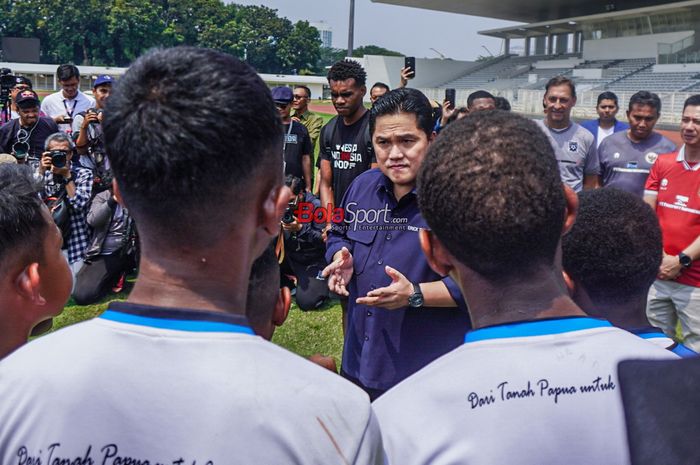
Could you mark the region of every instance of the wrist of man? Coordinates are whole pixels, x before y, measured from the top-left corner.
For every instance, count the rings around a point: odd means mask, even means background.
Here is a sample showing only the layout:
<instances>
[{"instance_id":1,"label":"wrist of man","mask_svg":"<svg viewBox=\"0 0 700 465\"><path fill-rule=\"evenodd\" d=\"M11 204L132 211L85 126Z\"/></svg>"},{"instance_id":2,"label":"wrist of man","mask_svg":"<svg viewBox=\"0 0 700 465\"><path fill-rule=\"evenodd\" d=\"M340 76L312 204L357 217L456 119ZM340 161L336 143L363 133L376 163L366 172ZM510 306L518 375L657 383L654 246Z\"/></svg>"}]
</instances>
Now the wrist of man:
<instances>
[{"instance_id":1,"label":"wrist of man","mask_svg":"<svg viewBox=\"0 0 700 465\"><path fill-rule=\"evenodd\" d=\"M688 255L681 251L678 255L678 259L679 263L682 268L687 268L691 266L693 262L693 259Z\"/></svg>"}]
</instances>

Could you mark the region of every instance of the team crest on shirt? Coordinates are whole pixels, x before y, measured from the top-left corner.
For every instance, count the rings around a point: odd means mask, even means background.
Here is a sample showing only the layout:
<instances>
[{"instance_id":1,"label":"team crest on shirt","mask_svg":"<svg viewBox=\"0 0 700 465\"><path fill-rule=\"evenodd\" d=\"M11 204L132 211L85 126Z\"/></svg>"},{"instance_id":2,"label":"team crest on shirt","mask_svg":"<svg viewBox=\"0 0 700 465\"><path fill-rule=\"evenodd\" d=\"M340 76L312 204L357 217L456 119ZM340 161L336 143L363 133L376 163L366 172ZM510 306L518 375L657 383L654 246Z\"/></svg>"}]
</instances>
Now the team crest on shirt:
<instances>
[{"instance_id":1,"label":"team crest on shirt","mask_svg":"<svg viewBox=\"0 0 700 465\"><path fill-rule=\"evenodd\" d=\"M614 153L613 157L614 159L618 159L620 158L620 154L621 153L618 152Z\"/></svg>"},{"instance_id":2,"label":"team crest on shirt","mask_svg":"<svg viewBox=\"0 0 700 465\"><path fill-rule=\"evenodd\" d=\"M661 182L661 187L665 189L668 186L669 182L667 178L663 178Z\"/></svg>"},{"instance_id":3,"label":"team crest on shirt","mask_svg":"<svg viewBox=\"0 0 700 465\"><path fill-rule=\"evenodd\" d=\"M646 162L653 165L658 158L658 154L653 152L650 152L646 154L645 157Z\"/></svg>"},{"instance_id":4,"label":"team crest on shirt","mask_svg":"<svg viewBox=\"0 0 700 465\"><path fill-rule=\"evenodd\" d=\"M576 152L578 149L578 142L574 141L569 141L569 151L572 152Z\"/></svg>"}]
</instances>

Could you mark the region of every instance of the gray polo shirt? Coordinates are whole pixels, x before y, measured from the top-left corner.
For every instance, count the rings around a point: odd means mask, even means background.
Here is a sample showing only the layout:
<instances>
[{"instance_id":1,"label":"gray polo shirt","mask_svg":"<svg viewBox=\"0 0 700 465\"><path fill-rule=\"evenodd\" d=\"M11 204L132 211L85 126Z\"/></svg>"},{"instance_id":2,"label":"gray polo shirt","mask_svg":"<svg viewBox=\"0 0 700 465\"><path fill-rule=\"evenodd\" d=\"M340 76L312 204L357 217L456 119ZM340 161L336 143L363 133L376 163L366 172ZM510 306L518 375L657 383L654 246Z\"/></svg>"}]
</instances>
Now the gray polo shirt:
<instances>
[{"instance_id":1,"label":"gray polo shirt","mask_svg":"<svg viewBox=\"0 0 700 465\"><path fill-rule=\"evenodd\" d=\"M558 163L562 181L568 185L576 192L580 192L583 187L583 179L585 175L600 175L600 169L594 136L589 131L578 124L573 122L567 129L559 130L549 128L545 125L543 120L535 120L549 139L554 150Z\"/></svg>"},{"instance_id":2,"label":"gray polo shirt","mask_svg":"<svg viewBox=\"0 0 700 465\"><path fill-rule=\"evenodd\" d=\"M601 144L598 150L601 168L603 186L611 186L634 194L642 198L645 184L651 168L658 157L658 155L675 151L675 144L661 134L654 132L646 139L637 143L632 142L627 136L627 131L620 131L606 138Z\"/></svg>"}]
</instances>

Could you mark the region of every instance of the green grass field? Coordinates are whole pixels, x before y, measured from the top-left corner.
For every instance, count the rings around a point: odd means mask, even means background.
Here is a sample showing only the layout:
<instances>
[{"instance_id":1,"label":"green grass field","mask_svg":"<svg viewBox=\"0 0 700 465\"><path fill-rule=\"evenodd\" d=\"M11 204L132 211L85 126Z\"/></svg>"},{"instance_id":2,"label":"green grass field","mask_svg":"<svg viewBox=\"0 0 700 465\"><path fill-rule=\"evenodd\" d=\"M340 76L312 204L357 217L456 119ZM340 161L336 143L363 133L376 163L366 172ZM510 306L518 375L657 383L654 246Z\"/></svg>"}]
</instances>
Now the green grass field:
<instances>
[{"instance_id":1,"label":"green grass field","mask_svg":"<svg viewBox=\"0 0 700 465\"><path fill-rule=\"evenodd\" d=\"M307 357L315 353L333 356L339 365L341 359L343 339L342 334L342 314L339 302L335 300L327 303L319 310L306 312L299 310L297 306L293 304L286 323L275 331L273 341L283 347L302 356ZM76 305L71 299L60 315L55 318L52 331L98 316L105 310L109 302L115 300L123 300L127 299L127 294L123 292L119 294L113 294L98 304L83 306Z\"/></svg>"}]
</instances>

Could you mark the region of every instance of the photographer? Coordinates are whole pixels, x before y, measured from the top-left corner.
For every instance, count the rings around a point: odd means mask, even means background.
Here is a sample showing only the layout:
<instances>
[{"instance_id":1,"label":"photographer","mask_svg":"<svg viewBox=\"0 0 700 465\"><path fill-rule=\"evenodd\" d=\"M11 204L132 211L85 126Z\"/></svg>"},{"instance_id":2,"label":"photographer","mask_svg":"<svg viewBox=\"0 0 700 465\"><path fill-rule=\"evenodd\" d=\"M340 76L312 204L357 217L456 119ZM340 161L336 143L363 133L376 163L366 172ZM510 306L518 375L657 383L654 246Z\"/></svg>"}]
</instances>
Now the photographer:
<instances>
[{"instance_id":1,"label":"photographer","mask_svg":"<svg viewBox=\"0 0 700 465\"><path fill-rule=\"evenodd\" d=\"M101 75L96 78L93 88L93 95L95 99L95 107L76 115L73 121L72 133L76 138L75 143L81 166L92 170L94 178L93 196L110 188L112 177L110 166L105 151L103 138L102 123L103 110L111 93L114 80L111 76Z\"/></svg>"},{"instance_id":2,"label":"photographer","mask_svg":"<svg viewBox=\"0 0 700 465\"><path fill-rule=\"evenodd\" d=\"M19 112L15 101L18 93L27 90L33 90L31 80L23 76L3 75L0 70L0 85L2 85L2 89L0 89L0 125L9 122L10 120L19 118ZM11 85L8 91L8 84ZM41 112L39 116L44 116Z\"/></svg>"},{"instance_id":3,"label":"photographer","mask_svg":"<svg viewBox=\"0 0 700 465\"><path fill-rule=\"evenodd\" d=\"M87 215L87 223L93 230L93 237L85 255L85 263L76 276L76 282L73 296L77 304L84 305L94 303L106 295L135 264L136 246L135 228L132 219L128 213L118 202L111 189L95 195Z\"/></svg>"},{"instance_id":4,"label":"photographer","mask_svg":"<svg viewBox=\"0 0 700 465\"><path fill-rule=\"evenodd\" d=\"M293 192L293 196L285 213L282 220L282 227L284 238L284 260L281 265L282 273L282 286L293 288L293 284L287 275L296 276L296 302L300 309L305 310L315 309L321 306L328 296L328 288L324 279L318 279L319 272L326 267L324 242L322 234L325 224L315 222L301 223L295 214L301 203L312 205L314 210L321 207L320 201L308 191L304 192L304 187L301 179L292 175L288 175L285 182Z\"/></svg>"},{"instance_id":5,"label":"photographer","mask_svg":"<svg viewBox=\"0 0 700 465\"><path fill-rule=\"evenodd\" d=\"M68 231L64 236L64 243L63 248L67 250L67 257L74 276L76 275L83 263L84 254L88 245L89 235L86 215L91 197L93 178L91 170L76 166L71 163L75 146L69 136L61 132L56 132L47 138L45 144L45 151L42 155L38 171L39 175L43 178L43 197L48 202L65 202L68 211L69 225Z\"/></svg>"},{"instance_id":6,"label":"photographer","mask_svg":"<svg viewBox=\"0 0 700 465\"><path fill-rule=\"evenodd\" d=\"M62 90L46 96L42 102L41 109L59 125L60 130L70 134L72 130L71 126L74 116L81 112L93 107L95 103L93 98L83 93L79 90L80 84L80 73L76 66L68 64L62 64L57 68L56 77Z\"/></svg>"},{"instance_id":7,"label":"photographer","mask_svg":"<svg viewBox=\"0 0 700 465\"><path fill-rule=\"evenodd\" d=\"M16 94L14 102L16 104L19 117L0 127L0 152L10 153L16 157L19 163L28 164L34 169L38 167L46 139L49 135L58 131L57 125L51 118L39 116L39 100L37 94L30 90L24 90Z\"/></svg>"}]
</instances>

